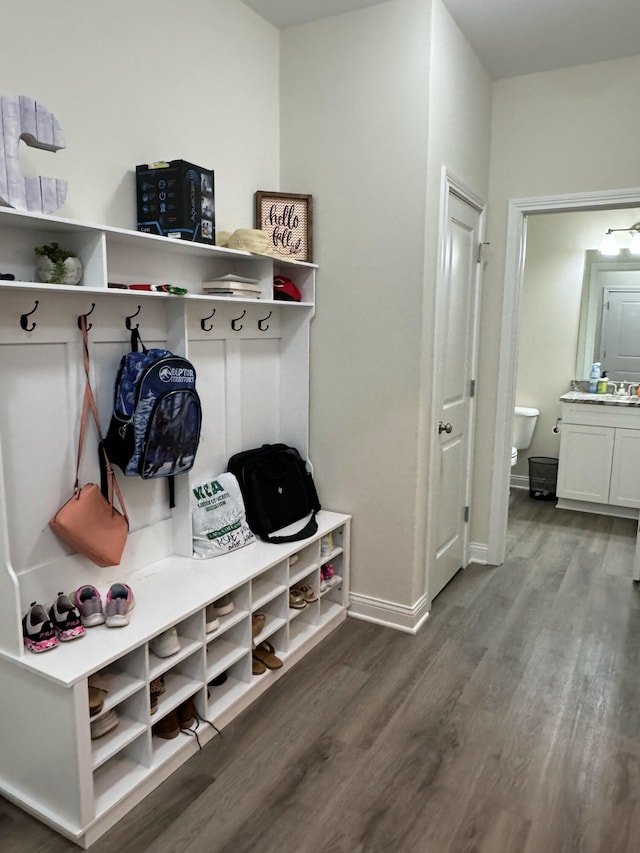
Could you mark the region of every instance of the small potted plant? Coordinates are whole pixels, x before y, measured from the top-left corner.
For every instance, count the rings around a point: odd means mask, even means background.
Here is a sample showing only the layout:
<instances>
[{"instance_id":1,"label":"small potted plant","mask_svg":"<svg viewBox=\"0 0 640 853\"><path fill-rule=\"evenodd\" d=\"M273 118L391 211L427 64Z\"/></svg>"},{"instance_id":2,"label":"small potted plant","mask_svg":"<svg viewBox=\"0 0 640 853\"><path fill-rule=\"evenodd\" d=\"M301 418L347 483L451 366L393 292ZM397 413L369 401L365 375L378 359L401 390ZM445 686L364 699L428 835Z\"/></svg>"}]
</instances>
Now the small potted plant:
<instances>
[{"instance_id":1,"label":"small potted plant","mask_svg":"<svg viewBox=\"0 0 640 853\"><path fill-rule=\"evenodd\" d=\"M48 244L36 247L34 251L37 257L36 268L37 279L42 282L55 284L76 285L81 281L83 269L80 259L72 252L61 248L57 242L52 242Z\"/></svg>"}]
</instances>

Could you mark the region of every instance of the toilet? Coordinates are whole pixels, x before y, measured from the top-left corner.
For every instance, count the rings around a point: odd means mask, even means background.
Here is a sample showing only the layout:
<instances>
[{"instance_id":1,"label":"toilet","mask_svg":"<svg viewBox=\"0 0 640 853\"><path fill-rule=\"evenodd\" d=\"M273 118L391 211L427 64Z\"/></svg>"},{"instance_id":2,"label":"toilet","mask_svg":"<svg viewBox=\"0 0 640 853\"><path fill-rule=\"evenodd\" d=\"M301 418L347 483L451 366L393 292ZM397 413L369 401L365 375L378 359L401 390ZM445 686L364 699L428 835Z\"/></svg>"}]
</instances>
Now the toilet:
<instances>
[{"instance_id":1,"label":"toilet","mask_svg":"<svg viewBox=\"0 0 640 853\"><path fill-rule=\"evenodd\" d=\"M539 410L535 408L529 407L515 406L512 427L512 443L511 466L515 465L518 459L518 450L526 449L530 446L539 414Z\"/></svg>"}]
</instances>

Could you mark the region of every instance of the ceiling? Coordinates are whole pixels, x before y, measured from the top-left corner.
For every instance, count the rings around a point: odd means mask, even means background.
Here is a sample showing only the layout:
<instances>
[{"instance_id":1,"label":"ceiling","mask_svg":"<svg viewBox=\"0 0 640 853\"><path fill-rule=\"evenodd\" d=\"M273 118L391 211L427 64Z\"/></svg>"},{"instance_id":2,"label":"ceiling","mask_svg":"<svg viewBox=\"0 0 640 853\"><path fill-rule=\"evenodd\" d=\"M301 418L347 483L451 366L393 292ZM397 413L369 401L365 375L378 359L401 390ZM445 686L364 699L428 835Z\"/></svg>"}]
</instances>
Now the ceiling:
<instances>
[{"instance_id":1,"label":"ceiling","mask_svg":"<svg viewBox=\"0 0 640 853\"><path fill-rule=\"evenodd\" d=\"M471 44L490 76L495 79L640 54L640 0L442 0L450 13ZM282 28L378 4L387 0L242 0L246 4L276 26Z\"/></svg>"}]
</instances>

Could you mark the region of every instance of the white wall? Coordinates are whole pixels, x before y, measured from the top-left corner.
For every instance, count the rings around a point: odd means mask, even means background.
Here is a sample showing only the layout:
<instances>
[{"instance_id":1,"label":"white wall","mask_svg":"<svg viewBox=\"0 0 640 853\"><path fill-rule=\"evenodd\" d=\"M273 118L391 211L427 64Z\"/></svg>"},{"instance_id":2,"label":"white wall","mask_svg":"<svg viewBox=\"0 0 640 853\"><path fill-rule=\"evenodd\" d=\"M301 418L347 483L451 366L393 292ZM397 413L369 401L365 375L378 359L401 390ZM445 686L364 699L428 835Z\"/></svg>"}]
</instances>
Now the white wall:
<instances>
[{"instance_id":1,"label":"white wall","mask_svg":"<svg viewBox=\"0 0 640 853\"><path fill-rule=\"evenodd\" d=\"M217 228L227 230L253 224L253 193L257 188L309 192L314 196L316 260L320 263L318 310L312 333L311 444L321 498L327 507L354 512L353 580L357 592L410 610L424 594L424 528L429 475L431 330L441 167L443 163L481 196L486 188L490 90L489 80L439 0L396 0L279 33L237 0L187 0L178 8L166 1L133 4L115 0L106 6L71 0L54 6L41 0L25 0L5 11L1 93L34 96L58 117L69 147L55 155L27 150L23 159L27 169L69 179L69 197L60 215L123 227L135 226L134 165L162 158L183 158L216 170Z\"/></svg>"},{"instance_id":2,"label":"white wall","mask_svg":"<svg viewBox=\"0 0 640 853\"><path fill-rule=\"evenodd\" d=\"M479 199L486 200L488 196L492 90L491 82L475 54L440 0L435 0L433 7L433 23L431 36L432 66L430 81L430 105L428 151L428 202L426 218L425 292L423 310L423 340L424 344L423 381L420 398L423 431L422 450L428 454L431 439L435 434L435 421L427 404L431 390L432 363L431 354L434 307L434 289L437 273L442 171L444 167ZM419 536L427 511L427 503L418 500ZM421 553L422 564L428 565L431 552L427 542L425 552ZM424 484L431 482L428 470L424 476ZM436 493L432 498L436 505L439 497ZM471 519L476 510L472 504Z\"/></svg>"},{"instance_id":3,"label":"white wall","mask_svg":"<svg viewBox=\"0 0 640 853\"><path fill-rule=\"evenodd\" d=\"M314 194L315 258L320 265L317 290L317 315L312 325L311 448L321 500L329 507L354 513L352 582L356 592L410 605L416 472L420 339L420 307L422 290L427 144L427 93L429 50L429 5L411 0L396 0L282 32L281 100L282 187Z\"/></svg>"},{"instance_id":4,"label":"white wall","mask_svg":"<svg viewBox=\"0 0 640 853\"><path fill-rule=\"evenodd\" d=\"M106 4L72 0L54 4L44 0L26 0L3 4L3 45L0 57L1 95L26 95L43 103L61 123L68 148L53 154L25 148L23 161L28 171L69 180L68 198L57 215L135 229L135 165L162 159L185 159L215 171L218 228L253 227L253 194L256 189L276 187L279 179L278 31L237 0L184 0L179 6L167 0L135 3L113 0Z\"/></svg>"},{"instance_id":5,"label":"white wall","mask_svg":"<svg viewBox=\"0 0 640 853\"><path fill-rule=\"evenodd\" d=\"M487 542L491 509L487 499L494 465L493 448L498 394L505 391L496 387L500 345L499 332L502 306L507 212L509 199L640 186L640 160L637 154L637 141L640 136L640 89L637 85L640 68L640 56L502 80L494 83L490 184L487 230L487 239L491 241L487 257L482 315L482 333L479 385L479 419L476 447L476 474L474 488L474 506L478 508L472 517L472 535L477 542Z\"/></svg>"},{"instance_id":6,"label":"white wall","mask_svg":"<svg viewBox=\"0 0 640 853\"><path fill-rule=\"evenodd\" d=\"M282 32L281 106L282 186L290 191L311 192L314 197L319 272L317 315L312 327L311 446L321 497L328 506L354 513L352 579L354 591L384 605L411 608L425 594L424 537L430 427L430 378L434 289L441 165L445 163L478 192L486 190L488 169L490 82L439 0L392 0L377 6Z\"/></svg>"},{"instance_id":7,"label":"white wall","mask_svg":"<svg viewBox=\"0 0 640 853\"><path fill-rule=\"evenodd\" d=\"M520 307L516 404L538 408L540 414L530 449L521 452L511 474L517 476L528 476L528 456L558 457L559 437L551 431L561 412L560 396L568 391L573 378L586 379L585 374L577 375L575 370L586 250L598 250L602 236L608 228L625 228L640 219L640 211L636 209L621 210L565 212L530 216L528 220L525 267Z\"/></svg>"}]
</instances>

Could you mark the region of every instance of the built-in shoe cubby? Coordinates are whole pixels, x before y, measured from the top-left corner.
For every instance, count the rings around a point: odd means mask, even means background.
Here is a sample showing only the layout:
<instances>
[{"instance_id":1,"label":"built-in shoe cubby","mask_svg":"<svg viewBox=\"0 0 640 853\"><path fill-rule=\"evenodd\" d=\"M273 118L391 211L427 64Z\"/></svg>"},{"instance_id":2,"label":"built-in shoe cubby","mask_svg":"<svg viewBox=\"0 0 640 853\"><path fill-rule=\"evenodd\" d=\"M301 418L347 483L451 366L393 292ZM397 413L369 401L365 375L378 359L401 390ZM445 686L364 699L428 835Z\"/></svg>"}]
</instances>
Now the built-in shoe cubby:
<instances>
[{"instance_id":1,"label":"built-in shoe cubby","mask_svg":"<svg viewBox=\"0 0 640 853\"><path fill-rule=\"evenodd\" d=\"M310 326L314 315L316 266L2 208L0 212L0 252L3 273L15 276L0 282L0 373L11 377L11 398L0 412L0 643L0 724L7 733L0 763L0 793L81 846L89 846L212 737L239 714L347 617L350 516L319 510L317 533L303 541L277 544L257 540L233 552L202 560L193 559L191 496L194 485L225 470L230 455L267 442L287 442L309 459L308 399ZM175 507L168 506L166 482L116 475L130 516L130 530L120 566L100 567L75 553L52 533L47 522L72 492L84 375L79 316L87 314L92 383L103 428L109 423L118 363L131 348L131 330L137 327L146 346L167 348L194 364L203 413L201 442L192 471L175 478ZM113 582L127 583L136 597L128 625L87 627L85 635L38 654L24 650L21 621L32 601L49 605L60 589L68 593L89 582L104 596ZM36 283L34 247L54 242L78 255L84 268L79 286ZM260 299L230 299L203 293L202 282L226 274L249 276L260 282ZM99 482L97 438L92 429L86 435L81 482ZM300 303L273 300L273 276L291 277L303 296ZM185 296L122 288L133 283L149 285L174 284L187 290ZM300 585L312 590L303 609L290 608L291 590ZM330 563L339 579L323 589L322 570ZM257 674L254 644L259 647L271 666ZM174 719L181 709L186 719L193 709L195 723L176 728ZM101 681L105 687L102 704L89 688ZM234 606L217 607L229 595ZM37 768L23 758L38 755ZM322 543L331 534L329 551Z\"/></svg>"},{"instance_id":2,"label":"built-in shoe cubby","mask_svg":"<svg viewBox=\"0 0 640 853\"><path fill-rule=\"evenodd\" d=\"M213 634L208 635L206 649L206 678L207 684L217 676L227 671L230 667L247 654L250 644L250 628L248 614L244 613L242 617L226 627L222 626ZM231 615L227 618L231 619Z\"/></svg>"},{"instance_id":3,"label":"built-in shoe cubby","mask_svg":"<svg viewBox=\"0 0 640 853\"><path fill-rule=\"evenodd\" d=\"M320 538L320 622L330 621L341 609L344 605L346 589L345 579L346 575L345 554L345 527L339 527Z\"/></svg>"},{"instance_id":4,"label":"built-in shoe cubby","mask_svg":"<svg viewBox=\"0 0 640 853\"><path fill-rule=\"evenodd\" d=\"M92 738L92 765L95 770L127 746L139 736L147 731L147 705L144 690L138 690L135 694L122 701L112 703L105 703L106 707L103 713L92 721L92 725L97 725L106 720L108 724L112 718L115 726L103 736L96 738Z\"/></svg>"},{"instance_id":5,"label":"built-in shoe cubby","mask_svg":"<svg viewBox=\"0 0 640 853\"><path fill-rule=\"evenodd\" d=\"M251 667L251 652L248 648L244 654L219 675L227 675L221 683L217 683L215 678L209 682L207 692L207 712L206 717L217 726L221 727L225 723L230 710L239 704L246 706L252 678Z\"/></svg>"},{"instance_id":6,"label":"built-in shoe cubby","mask_svg":"<svg viewBox=\"0 0 640 853\"><path fill-rule=\"evenodd\" d=\"M148 731L145 729L139 736L134 739L109 760L99 766L93 775L93 789L92 814L98 819L107 814L115 807L122 802L149 777L151 757Z\"/></svg>"},{"instance_id":7,"label":"built-in shoe cubby","mask_svg":"<svg viewBox=\"0 0 640 853\"><path fill-rule=\"evenodd\" d=\"M288 566L287 561L282 561L269 569L252 581L251 587L252 609L257 610L263 609L278 596L282 597L287 589L288 577Z\"/></svg>"}]
</instances>

